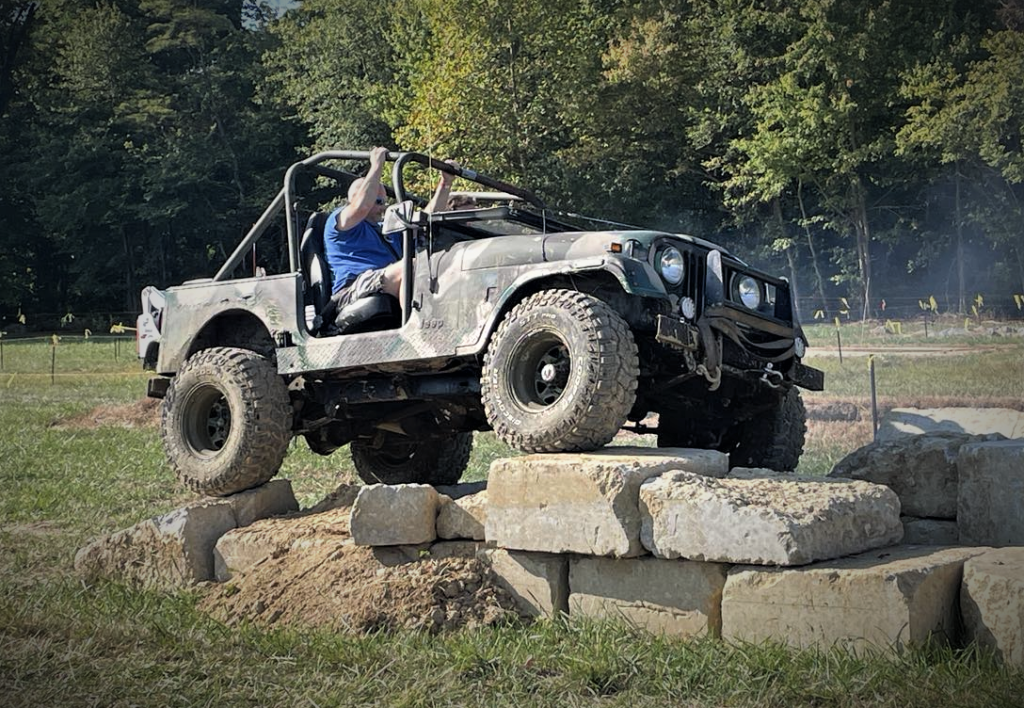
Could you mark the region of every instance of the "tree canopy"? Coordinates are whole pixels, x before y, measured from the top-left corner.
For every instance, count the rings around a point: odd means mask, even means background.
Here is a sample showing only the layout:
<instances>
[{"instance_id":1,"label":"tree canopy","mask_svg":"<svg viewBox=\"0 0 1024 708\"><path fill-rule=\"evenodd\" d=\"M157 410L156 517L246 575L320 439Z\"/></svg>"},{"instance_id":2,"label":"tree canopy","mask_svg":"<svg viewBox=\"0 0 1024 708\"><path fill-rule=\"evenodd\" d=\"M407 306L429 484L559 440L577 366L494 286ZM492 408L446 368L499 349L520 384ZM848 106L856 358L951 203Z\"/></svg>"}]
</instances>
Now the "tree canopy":
<instances>
[{"instance_id":1,"label":"tree canopy","mask_svg":"<svg viewBox=\"0 0 1024 708\"><path fill-rule=\"evenodd\" d=\"M143 284L167 285L212 274L267 205L289 163L317 149L367 149L378 144L451 158L507 181L521 183L561 208L718 240L763 268L790 276L806 310L830 311L845 297L857 314L878 315L885 306L935 295L945 309L964 311L978 292L991 304L1009 307L1024 290L1024 0L686 0L525 0L511 4L490 0L305 0L282 12L248 0L0 0L0 323L22 313L132 311Z\"/></svg>"}]
</instances>

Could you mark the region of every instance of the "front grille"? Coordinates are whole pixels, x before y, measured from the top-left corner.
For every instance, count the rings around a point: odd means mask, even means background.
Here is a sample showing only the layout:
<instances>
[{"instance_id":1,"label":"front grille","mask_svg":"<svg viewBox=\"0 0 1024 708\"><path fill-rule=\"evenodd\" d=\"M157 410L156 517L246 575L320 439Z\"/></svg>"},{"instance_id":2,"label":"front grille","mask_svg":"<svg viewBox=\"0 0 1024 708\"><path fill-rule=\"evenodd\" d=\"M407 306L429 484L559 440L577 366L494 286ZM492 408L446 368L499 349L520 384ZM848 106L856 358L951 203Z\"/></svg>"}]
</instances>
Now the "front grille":
<instances>
[{"instance_id":1,"label":"front grille","mask_svg":"<svg viewBox=\"0 0 1024 708\"><path fill-rule=\"evenodd\" d=\"M685 268L685 276L682 284L683 294L689 296L695 301L697 314L703 312L704 304L704 272L706 255L701 252L685 249L683 253Z\"/></svg>"}]
</instances>

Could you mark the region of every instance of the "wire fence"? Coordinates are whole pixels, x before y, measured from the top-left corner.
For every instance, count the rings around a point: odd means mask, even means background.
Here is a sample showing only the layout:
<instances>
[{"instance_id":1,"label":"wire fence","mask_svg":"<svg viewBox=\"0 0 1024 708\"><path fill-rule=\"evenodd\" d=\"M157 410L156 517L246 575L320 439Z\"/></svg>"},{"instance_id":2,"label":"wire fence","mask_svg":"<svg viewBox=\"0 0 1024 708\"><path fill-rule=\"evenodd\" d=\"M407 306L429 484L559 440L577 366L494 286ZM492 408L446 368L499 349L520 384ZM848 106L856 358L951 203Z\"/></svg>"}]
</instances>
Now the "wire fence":
<instances>
[{"instance_id":1,"label":"wire fence","mask_svg":"<svg viewBox=\"0 0 1024 708\"><path fill-rule=\"evenodd\" d=\"M48 376L53 384L62 376L118 376L141 371L134 335L113 334L97 335L73 335L52 333L44 336L0 337L0 374L37 377Z\"/></svg>"}]
</instances>

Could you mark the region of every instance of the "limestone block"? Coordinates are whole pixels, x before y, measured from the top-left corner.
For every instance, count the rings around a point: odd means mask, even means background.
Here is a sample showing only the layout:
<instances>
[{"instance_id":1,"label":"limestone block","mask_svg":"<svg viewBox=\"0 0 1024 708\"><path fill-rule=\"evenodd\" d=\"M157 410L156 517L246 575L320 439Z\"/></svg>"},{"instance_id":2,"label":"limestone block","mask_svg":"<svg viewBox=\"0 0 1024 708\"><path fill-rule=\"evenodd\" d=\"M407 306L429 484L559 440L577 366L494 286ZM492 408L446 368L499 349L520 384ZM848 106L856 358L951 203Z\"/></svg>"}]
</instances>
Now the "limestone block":
<instances>
[{"instance_id":1,"label":"limestone block","mask_svg":"<svg viewBox=\"0 0 1024 708\"><path fill-rule=\"evenodd\" d=\"M964 446L958 459L959 481L957 518L961 545L1024 546L1024 441L1006 441L979 443Z\"/></svg>"},{"instance_id":2,"label":"limestone block","mask_svg":"<svg viewBox=\"0 0 1024 708\"><path fill-rule=\"evenodd\" d=\"M828 648L835 644L883 649L923 643L930 638L955 643L959 640L958 595L965 562L987 549L897 546L795 569L738 567L730 570L722 597L723 639L759 642L770 639L801 647Z\"/></svg>"},{"instance_id":3,"label":"limestone block","mask_svg":"<svg viewBox=\"0 0 1024 708\"><path fill-rule=\"evenodd\" d=\"M617 559L578 557L569 562L569 613L603 619L620 619L632 626L639 626L653 633L682 637L704 635L719 636L721 631L721 601L728 565L651 558Z\"/></svg>"},{"instance_id":4,"label":"limestone block","mask_svg":"<svg viewBox=\"0 0 1024 708\"><path fill-rule=\"evenodd\" d=\"M920 518L905 516L901 518L904 531L902 543L906 545L954 546L958 544L959 534L957 523L953 520Z\"/></svg>"},{"instance_id":5,"label":"limestone block","mask_svg":"<svg viewBox=\"0 0 1024 708\"><path fill-rule=\"evenodd\" d=\"M644 546L659 558L685 558L693 560L764 565L798 565L846 555L899 542L902 535L898 497L886 487L865 482L799 476L763 470L733 470L734 477L717 480L685 472L669 473L643 483L640 491L640 505L643 521L641 536Z\"/></svg>"},{"instance_id":6,"label":"limestone block","mask_svg":"<svg viewBox=\"0 0 1024 708\"><path fill-rule=\"evenodd\" d=\"M480 551L477 557L489 567L499 585L508 591L522 611L531 616L551 617L558 613L568 613L568 560L566 556L488 548Z\"/></svg>"},{"instance_id":7,"label":"limestone block","mask_svg":"<svg viewBox=\"0 0 1024 708\"><path fill-rule=\"evenodd\" d=\"M133 585L157 589L175 589L214 578L214 547L218 539L236 525L235 514L230 504L220 501L202 501L142 522L132 527L99 539L77 552L75 560L76 571L88 579L108 578L123 581Z\"/></svg>"},{"instance_id":8,"label":"limestone block","mask_svg":"<svg viewBox=\"0 0 1024 708\"><path fill-rule=\"evenodd\" d=\"M900 499L902 511L907 516L941 519L955 519L957 511L957 496L958 476L956 460L963 445L988 439L961 433L941 432L899 438L886 442L872 443L849 454L836 465L829 476L862 480L891 487Z\"/></svg>"},{"instance_id":9,"label":"limestone block","mask_svg":"<svg viewBox=\"0 0 1024 708\"><path fill-rule=\"evenodd\" d=\"M301 551L330 544L341 544L349 541L349 508L340 508L315 514L309 512L286 517L271 518L258 521L249 526L235 529L224 534L217 542L214 552L214 567L215 579L222 583L267 558L276 558L292 550Z\"/></svg>"},{"instance_id":10,"label":"limestone block","mask_svg":"<svg viewBox=\"0 0 1024 708\"><path fill-rule=\"evenodd\" d=\"M906 436L937 432L953 432L980 435L998 433L1008 438L1024 438L1024 413L1012 409L994 408L963 408L951 407L931 409L897 408L884 415L880 423L877 440L883 442Z\"/></svg>"},{"instance_id":11,"label":"limestone block","mask_svg":"<svg viewBox=\"0 0 1024 708\"><path fill-rule=\"evenodd\" d=\"M487 514L487 490L477 492L453 498L445 494L441 494L437 518L437 537L444 539L458 539L485 540L485 526Z\"/></svg>"},{"instance_id":12,"label":"limestone block","mask_svg":"<svg viewBox=\"0 0 1024 708\"><path fill-rule=\"evenodd\" d=\"M1011 666L1024 668L1024 547L1012 547L992 550L968 560L965 565L960 600L966 638L975 641L981 646L992 650Z\"/></svg>"},{"instance_id":13,"label":"limestone block","mask_svg":"<svg viewBox=\"0 0 1024 708\"><path fill-rule=\"evenodd\" d=\"M492 463L489 474L486 539L500 547L557 553L570 552L600 556L631 557L645 553L639 539L641 521L638 506L639 486L648 478L670 470L686 470L700 475L723 476L728 472L728 456L716 451L676 449L625 448L607 448L589 454L540 454L497 460Z\"/></svg>"},{"instance_id":14,"label":"limestone block","mask_svg":"<svg viewBox=\"0 0 1024 708\"><path fill-rule=\"evenodd\" d=\"M292 512L298 511L298 504L293 492L291 482L285 479L274 479L258 487L225 497L234 510L238 527L248 526L256 521L270 517L283 515Z\"/></svg>"},{"instance_id":15,"label":"limestone block","mask_svg":"<svg viewBox=\"0 0 1024 708\"><path fill-rule=\"evenodd\" d=\"M350 531L356 545L373 546L410 545L433 542L436 537L436 520L439 497L433 486L418 484L396 485L375 484L361 487L351 511Z\"/></svg>"}]
</instances>

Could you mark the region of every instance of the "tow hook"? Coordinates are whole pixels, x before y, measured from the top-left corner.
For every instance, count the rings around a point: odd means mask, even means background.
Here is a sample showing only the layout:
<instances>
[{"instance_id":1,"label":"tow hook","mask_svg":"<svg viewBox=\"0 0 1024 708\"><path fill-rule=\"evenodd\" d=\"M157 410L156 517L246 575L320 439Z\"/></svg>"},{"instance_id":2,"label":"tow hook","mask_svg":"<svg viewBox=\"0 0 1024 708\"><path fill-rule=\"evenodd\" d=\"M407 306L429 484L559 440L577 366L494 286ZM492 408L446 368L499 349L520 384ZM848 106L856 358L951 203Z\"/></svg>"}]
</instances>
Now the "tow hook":
<instances>
[{"instance_id":1,"label":"tow hook","mask_svg":"<svg viewBox=\"0 0 1024 708\"><path fill-rule=\"evenodd\" d=\"M779 388L783 381L783 377L782 373L773 369L771 364L768 364L763 373L760 379L760 381L772 388Z\"/></svg>"},{"instance_id":2,"label":"tow hook","mask_svg":"<svg viewBox=\"0 0 1024 708\"><path fill-rule=\"evenodd\" d=\"M702 364L697 366L696 370L698 374L702 375L709 382L709 391L714 391L718 389L721 383L721 370L718 366L710 370Z\"/></svg>"}]
</instances>

